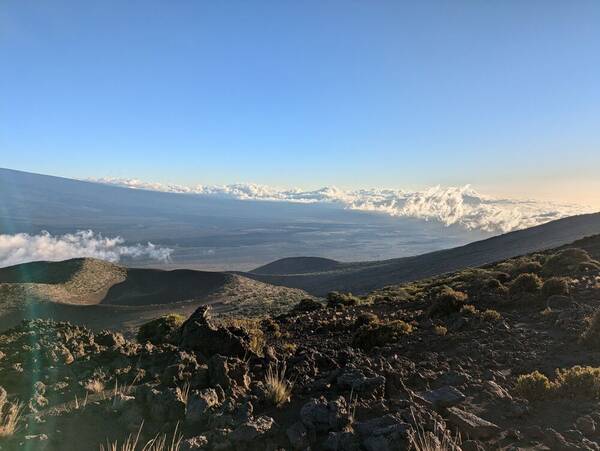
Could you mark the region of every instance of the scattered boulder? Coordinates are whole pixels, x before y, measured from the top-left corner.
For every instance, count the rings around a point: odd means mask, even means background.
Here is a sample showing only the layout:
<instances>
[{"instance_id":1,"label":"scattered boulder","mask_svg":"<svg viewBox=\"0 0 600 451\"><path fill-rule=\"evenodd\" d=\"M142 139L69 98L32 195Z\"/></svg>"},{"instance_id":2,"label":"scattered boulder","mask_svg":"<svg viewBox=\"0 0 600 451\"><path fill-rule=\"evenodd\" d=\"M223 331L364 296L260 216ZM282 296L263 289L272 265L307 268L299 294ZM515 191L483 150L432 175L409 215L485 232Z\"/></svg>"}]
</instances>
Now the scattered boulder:
<instances>
[{"instance_id":1,"label":"scattered boulder","mask_svg":"<svg viewBox=\"0 0 600 451\"><path fill-rule=\"evenodd\" d=\"M219 404L219 399L215 389L210 388L202 390L190 394L186 411L186 420L193 423L196 422L203 422L207 417L211 408Z\"/></svg>"},{"instance_id":2,"label":"scattered boulder","mask_svg":"<svg viewBox=\"0 0 600 451\"><path fill-rule=\"evenodd\" d=\"M500 430L498 426L488 421L481 418L474 414L461 409L457 407L451 407L447 409L448 421L459 429L463 436L475 439L488 439L498 434Z\"/></svg>"},{"instance_id":3,"label":"scattered boulder","mask_svg":"<svg viewBox=\"0 0 600 451\"><path fill-rule=\"evenodd\" d=\"M333 401L328 401L324 398L316 399L312 399L303 405L300 412L301 421L309 431L326 432L331 430L338 431L350 424L351 420L349 408L345 398L340 397Z\"/></svg>"},{"instance_id":4,"label":"scattered boulder","mask_svg":"<svg viewBox=\"0 0 600 451\"><path fill-rule=\"evenodd\" d=\"M298 421L288 428L287 427L286 433L287 437L292 448L293 449L298 451L307 449L310 445L309 432L307 428L302 421Z\"/></svg>"},{"instance_id":5,"label":"scattered boulder","mask_svg":"<svg viewBox=\"0 0 600 451\"><path fill-rule=\"evenodd\" d=\"M259 416L261 417L254 418L240 425L229 435L229 439L233 442L236 449L243 450L253 449L260 450L264 449L263 441L273 429L275 425L273 418L266 416Z\"/></svg>"},{"instance_id":6,"label":"scattered boulder","mask_svg":"<svg viewBox=\"0 0 600 451\"><path fill-rule=\"evenodd\" d=\"M463 402L466 398L462 392L454 387L450 386L446 386L437 389L424 392L418 395L419 397L427 402L436 410L445 408L455 406Z\"/></svg>"},{"instance_id":7,"label":"scattered boulder","mask_svg":"<svg viewBox=\"0 0 600 451\"><path fill-rule=\"evenodd\" d=\"M383 391L385 390L386 378L380 375L374 375L368 378L364 373L364 372L357 368L345 368L337 378L337 385L342 389L351 390L356 393L374 394L383 395Z\"/></svg>"}]
</instances>

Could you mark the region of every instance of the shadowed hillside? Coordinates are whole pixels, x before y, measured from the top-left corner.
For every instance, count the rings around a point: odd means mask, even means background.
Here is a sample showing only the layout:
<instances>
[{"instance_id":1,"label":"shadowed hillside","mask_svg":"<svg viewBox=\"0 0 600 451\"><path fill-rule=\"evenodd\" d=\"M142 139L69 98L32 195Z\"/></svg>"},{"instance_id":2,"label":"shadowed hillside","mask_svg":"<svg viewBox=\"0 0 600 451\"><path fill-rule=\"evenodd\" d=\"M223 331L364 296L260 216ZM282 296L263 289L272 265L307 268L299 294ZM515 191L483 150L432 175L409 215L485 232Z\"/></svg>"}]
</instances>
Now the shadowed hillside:
<instances>
[{"instance_id":1,"label":"shadowed hillside","mask_svg":"<svg viewBox=\"0 0 600 451\"><path fill-rule=\"evenodd\" d=\"M276 314L290 308L292 304L308 296L305 291L270 285L234 274L185 270L168 271L152 269L127 268L99 260L86 258L55 262L33 262L0 269L0 329L7 327L25 318L32 317L50 318L73 321L95 328L110 327L120 329L128 329L150 318L175 311L187 315L200 304L212 304L217 312L225 312L232 316Z\"/></svg>"},{"instance_id":2,"label":"shadowed hillside","mask_svg":"<svg viewBox=\"0 0 600 451\"><path fill-rule=\"evenodd\" d=\"M269 275L303 274L311 273L334 270L344 265L334 260L317 257L292 257L278 260L269 264L262 266L251 271L252 274Z\"/></svg>"},{"instance_id":3,"label":"shadowed hillside","mask_svg":"<svg viewBox=\"0 0 600 451\"><path fill-rule=\"evenodd\" d=\"M451 249L434 252L412 257L370 262L338 263L330 262L328 267L319 272L308 270L305 266L306 258L279 260L246 274L249 277L268 283L303 289L315 295L323 295L333 290L362 293L391 284L414 280L468 267L481 265L527 253L560 246L588 236L600 233L600 213L570 217L527 229L513 232Z\"/></svg>"}]
</instances>

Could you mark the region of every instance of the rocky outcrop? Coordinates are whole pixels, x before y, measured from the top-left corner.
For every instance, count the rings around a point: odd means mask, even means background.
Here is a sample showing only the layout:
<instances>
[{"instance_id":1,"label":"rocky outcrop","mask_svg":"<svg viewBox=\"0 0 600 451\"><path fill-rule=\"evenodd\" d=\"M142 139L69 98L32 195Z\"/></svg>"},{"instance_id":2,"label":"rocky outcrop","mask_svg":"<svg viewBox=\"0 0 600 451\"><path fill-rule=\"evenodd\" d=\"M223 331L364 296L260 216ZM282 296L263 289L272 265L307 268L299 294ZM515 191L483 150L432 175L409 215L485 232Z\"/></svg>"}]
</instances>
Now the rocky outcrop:
<instances>
[{"instance_id":1,"label":"rocky outcrop","mask_svg":"<svg viewBox=\"0 0 600 451\"><path fill-rule=\"evenodd\" d=\"M180 339L178 347L195 352L207 359L217 354L228 356L234 356L240 358L247 358L255 355L250 346L251 337L243 329L231 327L218 327L213 324L210 319L210 306L200 306L182 325L179 335Z\"/></svg>"}]
</instances>

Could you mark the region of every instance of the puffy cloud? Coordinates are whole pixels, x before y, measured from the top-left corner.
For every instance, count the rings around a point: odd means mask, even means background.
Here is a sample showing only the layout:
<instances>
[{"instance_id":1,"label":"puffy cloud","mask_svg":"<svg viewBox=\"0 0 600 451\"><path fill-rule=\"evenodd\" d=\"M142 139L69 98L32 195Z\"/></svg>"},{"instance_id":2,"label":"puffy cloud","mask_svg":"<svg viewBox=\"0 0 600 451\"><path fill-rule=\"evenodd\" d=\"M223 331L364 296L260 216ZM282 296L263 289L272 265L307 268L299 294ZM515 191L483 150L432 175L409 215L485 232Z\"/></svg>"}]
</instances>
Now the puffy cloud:
<instances>
[{"instance_id":1,"label":"puffy cloud","mask_svg":"<svg viewBox=\"0 0 600 451\"><path fill-rule=\"evenodd\" d=\"M37 235L31 235L26 233L12 234L0 234L0 267L38 260L57 261L80 257L91 257L116 262L124 258L132 259L147 258L165 261L169 259L173 249L157 246L149 242L145 244L125 245L122 237L104 237L100 234L96 234L90 230L55 236L45 231Z\"/></svg>"},{"instance_id":2,"label":"puffy cloud","mask_svg":"<svg viewBox=\"0 0 600 451\"><path fill-rule=\"evenodd\" d=\"M530 200L500 199L480 194L468 185L460 187L434 187L421 191L386 190L368 189L349 191L341 190L335 187L326 187L312 191L305 191L298 189L279 189L259 184L236 184L220 186L200 185L191 187L173 184L150 183L134 179L101 178L92 180L100 183L111 184L132 188L247 200L281 201L307 203L325 202L335 203L349 209L383 213L393 216L408 217L439 221L449 226L457 224L469 229L478 229L490 232L505 232L530 227L571 215L591 212L590 208L574 205L560 204Z\"/></svg>"}]
</instances>

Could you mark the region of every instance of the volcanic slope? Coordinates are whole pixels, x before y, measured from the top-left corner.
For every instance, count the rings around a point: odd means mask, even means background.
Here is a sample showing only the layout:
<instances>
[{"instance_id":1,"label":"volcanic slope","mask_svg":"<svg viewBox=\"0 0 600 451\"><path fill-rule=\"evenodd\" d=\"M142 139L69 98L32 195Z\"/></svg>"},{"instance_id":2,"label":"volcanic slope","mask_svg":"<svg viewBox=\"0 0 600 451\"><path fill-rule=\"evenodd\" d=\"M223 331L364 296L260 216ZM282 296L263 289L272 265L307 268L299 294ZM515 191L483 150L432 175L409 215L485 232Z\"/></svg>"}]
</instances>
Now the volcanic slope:
<instances>
[{"instance_id":1,"label":"volcanic slope","mask_svg":"<svg viewBox=\"0 0 600 451\"><path fill-rule=\"evenodd\" d=\"M306 257L288 258L276 261L246 273L239 273L263 282L302 289L314 295L322 296L333 290L351 292L361 294L390 285L416 280L470 267L478 266L529 253L558 247L586 237L600 233L600 213L569 217L534 227L501 235L454 248L409 257L378 261L345 263L329 260ZM317 263L313 268L309 267L311 262Z\"/></svg>"},{"instance_id":2,"label":"volcanic slope","mask_svg":"<svg viewBox=\"0 0 600 451\"><path fill-rule=\"evenodd\" d=\"M87 258L81 258L57 262L32 262L0 269L0 328L6 328L25 318L51 318L76 322L96 329L107 327L123 330L129 329L150 318L171 312L188 314L201 304L212 304L215 311L234 316L258 316L281 313L301 299L309 296L302 290L270 285L234 274L188 270L168 270L128 268L104 261Z\"/></svg>"}]
</instances>

